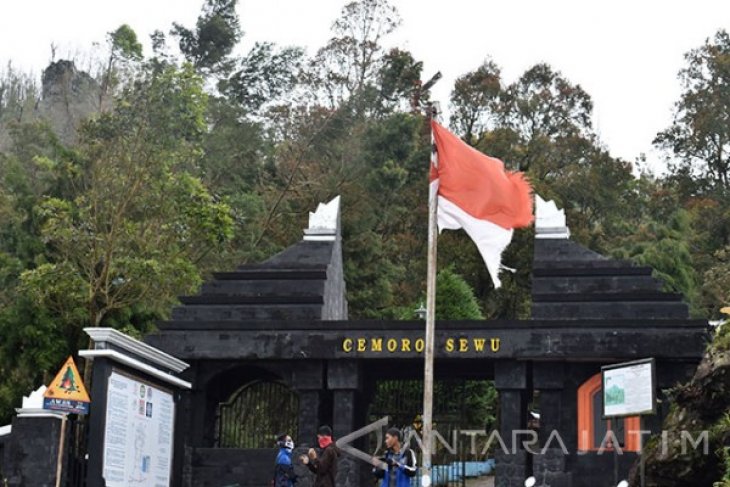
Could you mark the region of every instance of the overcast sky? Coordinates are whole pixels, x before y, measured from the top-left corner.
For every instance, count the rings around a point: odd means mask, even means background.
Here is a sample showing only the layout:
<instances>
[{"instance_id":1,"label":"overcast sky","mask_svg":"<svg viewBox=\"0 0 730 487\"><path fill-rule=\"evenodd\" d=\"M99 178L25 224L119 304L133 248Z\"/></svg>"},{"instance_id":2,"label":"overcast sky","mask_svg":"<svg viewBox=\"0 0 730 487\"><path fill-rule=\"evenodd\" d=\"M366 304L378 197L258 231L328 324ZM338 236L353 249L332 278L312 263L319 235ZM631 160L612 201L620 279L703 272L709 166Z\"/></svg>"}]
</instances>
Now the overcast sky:
<instances>
[{"instance_id":1,"label":"overcast sky","mask_svg":"<svg viewBox=\"0 0 730 487\"><path fill-rule=\"evenodd\" d=\"M669 126L673 105L681 91L675 74L684 66L683 53L700 45L720 28L730 29L730 0L655 1L643 0L588 1L584 0L450 0L439 3L421 0L392 0L403 18L402 26L385 44L409 49L424 65L424 79L440 69L444 76L434 89L434 98L447 105L454 78L477 67L487 55L502 67L505 82L510 83L536 62L547 62L574 83L581 85L594 99L594 125L612 154L631 161L644 152L660 170L659 155L652 150L651 141L657 132ZM193 25L203 0L3 0L0 12L0 60L39 74L50 59L51 42L58 46L57 57L87 58L93 42L103 42L106 33L127 22L149 48L148 35L157 28L167 32L173 21ZM256 41L272 41L278 44L304 46L310 55L330 37L329 27L346 2L341 0L239 0L238 10L245 36L239 52L244 52Z\"/></svg>"}]
</instances>

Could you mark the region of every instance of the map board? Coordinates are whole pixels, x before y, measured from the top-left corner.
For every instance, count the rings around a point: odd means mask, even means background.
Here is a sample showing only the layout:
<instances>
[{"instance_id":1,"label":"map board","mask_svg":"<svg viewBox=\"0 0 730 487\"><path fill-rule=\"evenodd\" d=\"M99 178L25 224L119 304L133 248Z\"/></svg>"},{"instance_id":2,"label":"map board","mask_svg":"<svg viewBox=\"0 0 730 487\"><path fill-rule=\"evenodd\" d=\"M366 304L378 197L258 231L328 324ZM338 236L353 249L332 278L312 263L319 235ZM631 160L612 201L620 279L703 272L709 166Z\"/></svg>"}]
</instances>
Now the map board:
<instances>
[{"instance_id":1,"label":"map board","mask_svg":"<svg viewBox=\"0 0 730 487\"><path fill-rule=\"evenodd\" d=\"M603 412L603 418L652 414L656 412L655 381L655 366L654 359L647 359L601 367L602 376Z\"/></svg>"},{"instance_id":2,"label":"map board","mask_svg":"<svg viewBox=\"0 0 730 487\"><path fill-rule=\"evenodd\" d=\"M113 370L108 383L103 455L103 475L107 487L170 487L171 478L175 405L171 392Z\"/></svg>"}]
</instances>

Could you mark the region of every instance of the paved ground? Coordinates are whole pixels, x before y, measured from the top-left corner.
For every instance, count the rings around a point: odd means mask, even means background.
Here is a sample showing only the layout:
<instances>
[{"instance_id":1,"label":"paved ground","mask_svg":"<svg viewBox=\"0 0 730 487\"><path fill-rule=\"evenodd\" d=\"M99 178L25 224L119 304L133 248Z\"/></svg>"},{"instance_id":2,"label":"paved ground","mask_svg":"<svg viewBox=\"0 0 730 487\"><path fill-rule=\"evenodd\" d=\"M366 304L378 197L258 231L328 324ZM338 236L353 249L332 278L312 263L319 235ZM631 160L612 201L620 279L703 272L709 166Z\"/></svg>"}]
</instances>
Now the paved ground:
<instances>
[{"instance_id":1,"label":"paved ground","mask_svg":"<svg viewBox=\"0 0 730 487\"><path fill-rule=\"evenodd\" d=\"M480 477L471 479L467 479L466 483L466 487L494 487L494 476L484 476Z\"/></svg>"}]
</instances>

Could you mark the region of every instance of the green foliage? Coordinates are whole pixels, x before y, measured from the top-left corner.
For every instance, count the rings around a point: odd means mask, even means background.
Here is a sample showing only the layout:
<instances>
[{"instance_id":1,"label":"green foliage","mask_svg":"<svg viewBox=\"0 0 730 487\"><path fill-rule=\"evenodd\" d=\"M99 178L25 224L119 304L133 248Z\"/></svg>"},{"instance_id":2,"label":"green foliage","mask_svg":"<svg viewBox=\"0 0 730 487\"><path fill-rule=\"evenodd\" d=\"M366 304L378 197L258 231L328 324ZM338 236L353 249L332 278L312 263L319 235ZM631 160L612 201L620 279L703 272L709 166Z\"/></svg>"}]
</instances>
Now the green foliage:
<instances>
[{"instance_id":1,"label":"green foliage","mask_svg":"<svg viewBox=\"0 0 730 487\"><path fill-rule=\"evenodd\" d=\"M190 68L171 68L137 82L117 100L114 110L89 123L84 129L79 149L85 164L69 176L78 190L73 198L42 197L35 210L42 222L41 233L54 262L25 272L21 279L40 303L66 313L79 309L88 310L85 321L88 326L98 326L109 312L137 304L163 312L179 291L192 291L201 279L195 263L204 253L231 238L232 222L227 205L215 201L198 178L188 172L200 153L199 145L204 128L205 98L201 81ZM55 300L65 294L67 299Z\"/></svg>"},{"instance_id":2,"label":"green foliage","mask_svg":"<svg viewBox=\"0 0 730 487\"><path fill-rule=\"evenodd\" d=\"M490 120L495 117L498 107L499 98L502 93L501 76L500 68L492 60L488 60L475 70L463 75L456 80L450 99L451 109L451 126L457 133L462 134L465 141L471 143L474 136L482 133L488 129Z\"/></svg>"},{"instance_id":3,"label":"green foliage","mask_svg":"<svg viewBox=\"0 0 730 487\"><path fill-rule=\"evenodd\" d=\"M345 102L353 103L353 107L357 113L372 112L374 107L370 105L378 99L374 94L374 82L381 71L385 62L381 43L384 37L392 33L402 22L396 9L386 0L362 0L348 3L342 9L340 16L334 23L332 29L334 35L323 48L319 50L311 63L308 75L309 82L319 93L323 101L334 108ZM395 69L397 79L403 71L397 65L411 65L410 71L420 68L407 59L392 52L389 61L390 67L382 71L383 81L392 82Z\"/></svg>"},{"instance_id":4,"label":"green foliage","mask_svg":"<svg viewBox=\"0 0 730 487\"><path fill-rule=\"evenodd\" d=\"M291 91L297 84L303 50L298 48L287 48L276 52L273 43L256 43L250 51L247 56L238 60L237 70L227 79L219 82L219 89L229 100L237 103L250 112L256 112L266 103L270 102Z\"/></svg>"},{"instance_id":5,"label":"green foliage","mask_svg":"<svg viewBox=\"0 0 730 487\"><path fill-rule=\"evenodd\" d=\"M520 134L523 141L534 140L541 136L552 139L577 135L589 135L592 131L591 118L593 105L590 96L578 85L574 85L547 64L538 64L528 70L513 84L505 88L501 100L501 109L499 115L502 124Z\"/></svg>"},{"instance_id":6,"label":"green foliage","mask_svg":"<svg viewBox=\"0 0 730 487\"><path fill-rule=\"evenodd\" d=\"M462 277L457 274L450 268L445 268L438 273L437 278L436 307L436 319L467 320L476 320L483 319L483 315L480 309L473 291Z\"/></svg>"},{"instance_id":7,"label":"green foliage","mask_svg":"<svg viewBox=\"0 0 730 487\"><path fill-rule=\"evenodd\" d=\"M220 248L232 238L233 220L229 206L213 196L197 174L206 127L206 99L201 80L191 67L168 66L164 69L139 72L135 82L123 88L112 109L84 125L78 145L72 150L63 147L44 125L19 125L12 127L12 146L0 156L0 210L6 217L0 227L0 278L3 282L0 302L8 304L0 315L0 334L3 338L0 365L4 379L0 387L0 415L5 416L19 396L46 379L42 375L85 344L81 328L103 324L136 333L150 331L150 324L168 313L178 294L193 292L200 282L205 256Z\"/></svg>"},{"instance_id":8,"label":"green foliage","mask_svg":"<svg viewBox=\"0 0 730 487\"><path fill-rule=\"evenodd\" d=\"M709 298L711 303L715 303L718 308L723 305L728 305L730 302L730 245L717 251L714 255L715 259L714 264L704 273L703 290Z\"/></svg>"},{"instance_id":9,"label":"green foliage","mask_svg":"<svg viewBox=\"0 0 730 487\"><path fill-rule=\"evenodd\" d=\"M241 37L241 30L236 10L237 0L206 0L199 16L194 31L175 22L171 33L179 39L180 50L188 61L198 69L205 70L215 70L225 64L227 58Z\"/></svg>"},{"instance_id":10,"label":"green foliage","mask_svg":"<svg viewBox=\"0 0 730 487\"><path fill-rule=\"evenodd\" d=\"M492 381L466 381L464 395L464 408L466 412L466 416L465 420L466 424L490 432L495 428L495 424L497 420L498 400L498 392ZM480 447L477 451L482 451L483 447Z\"/></svg>"},{"instance_id":11,"label":"green foliage","mask_svg":"<svg viewBox=\"0 0 730 487\"><path fill-rule=\"evenodd\" d=\"M715 423L711 427L709 431L710 443L721 445L715 453L721 462L719 469L723 477L717 482L713 483L713 487L730 487L730 446L727 445L730 440L730 412L727 412Z\"/></svg>"},{"instance_id":12,"label":"green foliage","mask_svg":"<svg viewBox=\"0 0 730 487\"><path fill-rule=\"evenodd\" d=\"M622 246L613 253L616 257L633 260L638 263L652 267L655 275L664 282L666 290L680 292L693 303L697 296L697 277L694 269L690 252L689 238L691 234L691 221L688 213L682 210L678 210L666 222L650 221L645 223L634 229L634 234L624 239Z\"/></svg>"},{"instance_id":13,"label":"green foliage","mask_svg":"<svg viewBox=\"0 0 730 487\"><path fill-rule=\"evenodd\" d=\"M142 59L142 45L138 42L136 34L132 28L126 24L123 24L116 30L108 34L112 52L114 56L123 59Z\"/></svg>"},{"instance_id":14,"label":"green foliage","mask_svg":"<svg viewBox=\"0 0 730 487\"><path fill-rule=\"evenodd\" d=\"M715 351L720 352L725 352L730 351L730 327L728 324L729 321L726 319L721 325L717 327L716 331L711 345Z\"/></svg>"},{"instance_id":15,"label":"green foliage","mask_svg":"<svg viewBox=\"0 0 730 487\"><path fill-rule=\"evenodd\" d=\"M0 132L7 123L25 121L24 114L30 113L40 95L36 81L32 77L17 70L9 62L5 70L0 70ZM3 147L3 137L0 135L0 147Z\"/></svg>"},{"instance_id":16,"label":"green foliage","mask_svg":"<svg viewBox=\"0 0 730 487\"><path fill-rule=\"evenodd\" d=\"M727 116L730 109L730 34L724 30L719 30L712 39L707 39L702 47L692 50L685 55L687 66L678 74L684 90L676 106L675 118L672 126L657 136L655 143L661 147L673 153L679 160L675 169L685 168L701 178L705 178L713 184L728 188L728 171L730 167L730 127Z\"/></svg>"},{"instance_id":17,"label":"green foliage","mask_svg":"<svg viewBox=\"0 0 730 487\"><path fill-rule=\"evenodd\" d=\"M153 35L153 58L145 59L133 29L125 24L108 34L109 58L100 97L100 112L82 127L74 147L64 147L46 125L24 123L40 95L32 79L10 68L0 77L0 374L0 416L80 343L82 326L104 324L136 334L147 333L181 293L193 292L206 272L262 260L299 239L308 213L318 202L343 194L343 250L351 318L412 317L425 292L429 134L426 119L413 109L430 96L421 90L423 62L402 47L384 48L387 39L401 24L397 10L385 0L364 0L347 3L333 25L330 40L309 59L299 47L279 48L263 41L241 57L233 54L242 34L234 0L206 0L194 27L172 27L186 65L168 51L161 30ZM730 304L730 190L728 186L728 33L721 31L687 55L687 66L679 75L684 87L672 126L657 136L657 142L674 162L667 177L635 176L632 164L611 156L593 131L591 96L550 65L537 63L511 84L503 83L500 67L490 59L457 79L451 94L451 127L469 144L527 173L537 193L565 208L574 239L597 251L652 266L668 288L685 294L694 314L716 317L721 306ZM439 319L529 318L533 230L518 230L502 260L517 273L502 273L503 287L495 291L475 246L463 232L446 232L439 237ZM491 391L475 386L468 399L484 422L493 417Z\"/></svg>"},{"instance_id":18,"label":"green foliage","mask_svg":"<svg viewBox=\"0 0 730 487\"><path fill-rule=\"evenodd\" d=\"M107 34L107 41L109 49L109 55L106 68L103 77L101 89L99 93L99 109L104 110L108 108L104 98L111 92L113 93L118 86L128 80L133 76L134 64L142 59L143 55L142 50L142 45L138 41L135 31L128 24L123 24L114 31Z\"/></svg>"},{"instance_id":19,"label":"green foliage","mask_svg":"<svg viewBox=\"0 0 730 487\"><path fill-rule=\"evenodd\" d=\"M378 80L380 87L380 94L385 104L394 107L398 106L399 101L405 101L414 102L414 98L420 96L420 79L423 66L423 62L416 60L410 52L396 48L393 48L383 56L383 63L378 76Z\"/></svg>"},{"instance_id":20,"label":"green foliage","mask_svg":"<svg viewBox=\"0 0 730 487\"><path fill-rule=\"evenodd\" d=\"M45 309L21 293L15 293L12 305L0 308L0 378L0 423L8 424L15 408L20 406L20 398L36 388L42 383L47 383L52 377L48 375L55 372L72 350L76 350L78 346L78 335L65 323L61 323L58 317L50 310Z\"/></svg>"}]
</instances>

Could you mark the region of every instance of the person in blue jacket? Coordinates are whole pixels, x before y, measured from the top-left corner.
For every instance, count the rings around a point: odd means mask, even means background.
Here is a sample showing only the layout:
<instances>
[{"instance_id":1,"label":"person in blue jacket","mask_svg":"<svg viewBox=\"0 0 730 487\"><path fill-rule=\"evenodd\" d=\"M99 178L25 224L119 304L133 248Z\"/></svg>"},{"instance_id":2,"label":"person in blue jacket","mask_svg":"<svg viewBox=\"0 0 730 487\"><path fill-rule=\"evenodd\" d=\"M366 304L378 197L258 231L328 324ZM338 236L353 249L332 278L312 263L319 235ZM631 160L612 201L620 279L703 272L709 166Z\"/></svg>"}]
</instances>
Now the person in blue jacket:
<instances>
[{"instance_id":1,"label":"person in blue jacket","mask_svg":"<svg viewBox=\"0 0 730 487\"><path fill-rule=\"evenodd\" d=\"M292 452L294 448L294 444L292 439L288 434L283 434L276 438L279 451L276 458L274 478L272 483L274 487L293 487L297 480L292 462Z\"/></svg>"},{"instance_id":2,"label":"person in blue jacket","mask_svg":"<svg viewBox=\"0 0 730 487\"><path fill-rule=\"evenodd\" d=\"M380 459L386 466L385 471L381 468L374 468L373 473L378 478L382 478L381 487L410 487L411 478L417 474L416 457L413 451L402 444L402 434L400 430L396 428L391 428L386 432L385 439L385 445L387 449L385 455Z\"/></svg>"}]
</instances>

